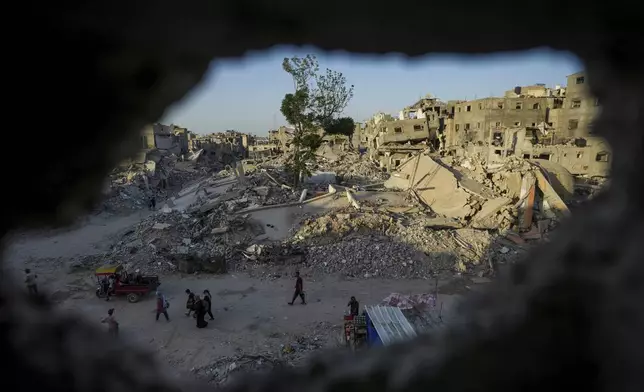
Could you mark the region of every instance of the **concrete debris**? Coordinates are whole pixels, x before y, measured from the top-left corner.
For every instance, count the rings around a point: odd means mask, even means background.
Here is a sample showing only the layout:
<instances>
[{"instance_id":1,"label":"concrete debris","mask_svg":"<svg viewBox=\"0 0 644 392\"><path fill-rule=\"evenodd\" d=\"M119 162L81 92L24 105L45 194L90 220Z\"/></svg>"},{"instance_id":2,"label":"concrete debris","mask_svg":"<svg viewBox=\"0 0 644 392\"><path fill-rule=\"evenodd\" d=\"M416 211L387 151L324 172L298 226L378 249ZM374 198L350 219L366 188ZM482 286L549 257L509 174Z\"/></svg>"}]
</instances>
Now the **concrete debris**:
<instances>
[{"instance_id":1,"label":"concrete debris","mask_svg":"<svg viewBox=\"0 0 644 392\"><path fill-rule=\"evenodd\" d=\"M472 209L468 204L470 195L461 188L455 175L446 168L442 166L428 156L419 154L415 157L403 163L385 184L385 188L406 190L413 189L420 199L436 213L451 218L464 218L471 215Z\"/></svg>"},{"instance_id":2,"label":"concrete debris","mask_svg":"<svg viewBox=\"0 0 644 392\"><path fill-rule=\"evenodd\" d=\"M187 184L207 174L206 172L195 167L194 162L179 162L177 156L168 151L155 149L143 154L144 158L138 162L130 162L126 165L115 168L109 176L107 185L104 192L104 199L95 212L120 213L148 207L150 196L155 195L157 205Z\"/></svg>"},{"instance_id":3,"label":"concrete debris","mask_svg":"<svg viewBox=\"0 0 644 392\"><path fill-rule=\"evenodd\" d=\"M383 172L373 163L366 159L361 159L360 155L354 152L347 151L336 153L336 159L321 159L319 165L319 169L327 171L334 172L338 183L347 186L375 184L373 183L381 184L389 178L389 174Z\"/></svg>"},{"instance_id":4,"label":"concrete debris","mask_svg":"<svg viewBox=\"0 0 644 392\"><path fill-rule=\"evenodd\" d=\"M381 303L381 305L386 306L390 306L397 307L401 309L409 309L427 307L431 306L432 307L436 306L436 299L435 295L425 293L421 294L405 295L397 293L392 293L384 299Z\"/></svg>"},{"instance_id":5,"label":"concrete debris","mask_svg":"<svg viewBox=\"0 0 644 392\"><path fill-rule=\"evenodd\" d=\"M176 162L176 157L160 154L142 169L142 174L131 170L119 180L129 184L121 190L132 193L131 200L138 200L147 194L134 194L153 184L158 175L165 181L180 172L187 172L192 179L181 189L168 192L159 212L152 214L116 242L101 259L154 273L178 271L186 273L240 271L265 271L269 268L295 266L313 274L336 273L351 277L430 278L444 272L455 273L494 274L494 264L511 262L534 241L546 240L559 221L570 214L566 201L574 191L565 172L550 162L546 163L512 157L488 165L476 157L431 157L425 152L405 157L393 174L383 173L371 162L350 151L332 149L335 156L331 160L326 147L308 183L297 187L286 185L292 180L279 164L280 158L253 161L253 170L247 170L249 163L232 162L223 167L203 153L193 160ZM284 223L260 220L261 210L293 206L296 218ZM306 209L301 204L331 193L323 203L325 213L299 220ZM378 193L377 188L400 190L406 193L388 192ZM273 236L278 227L286 236ZM386 197L395 199L396 203L383 203ZM208 167L207 175L200 168Z\"/></svg>"},{"instance_id":6,"label":"concrete debris","mask_svg":"<svg viewBox=\"0 0 644 392\"><path fill-rule=\"evenodd\" d=\"M498 259L497 250L500 246L494 242L495 236L487 231L463 228L441 230L435 225L432 230L426 228L437 224L436 219L427 217L421 212L402 214L391 213L385 209L357 212L347 207L333 212L304 220L299 229L295 232L291 241L295 244L305 245L308 250L304 264L314 272L325 273L341 273L348 276L371 277L406 278L412 277L425 278L444 271L464 272L487 268L488 259ZM449 227L448 222L441 220L440 224Z\"/></svg>"},{"instance_id":7,"label":"concrete debris","mask_svg":"<svg viewBox=\"0 0 644 392\"><path fill-rule=\"evenodd\" d=\"M228 226L224 226L224 227L217 228L213 228L211 231L211 234L221 234L225 233L229 231L229 227Z\"/></svg>"},{"instance_id":8,"label":"concrete debris","mask_svg":"<svg viewBox=\"0 0 644 392\"><path fill-rule=\"evenodd\" d=\"M327 322L321 322L309 327L310 333L306 335L298 335L292 336L286 333L276 338L274 343L265 345L263 350L259 350L255 353L242 353L237 355L219 358L209 365L191 370L197 378L217 386L225 386L235 382L238 378L250 375L261 374L281 368L288 367L296 367L302 364L313 355L323 349L337 347L337 337L341 332L341 325L334 325Z\"/></svg>"},{"instance_id":9,"label":"concrete debris","mask_svg":"<svg viewBox=\"0 0 644 392\"><path fill-rule=\"evenodd\" d=\"M360 209L360 205L359 204L356 200L354 196L352 195L351 191L347 189L346 194L347 198L349 202L354 208L358 210Z\"/></svg>"},{"instance_id":10,"label":"concrete debris","mask_svg":"<svg viewBox=\"0 0 644 392\"><path fill-rule=\"evenodd\" d=\"M566 202L574 193L574 183L572 175L563 167L553 162L540 160L528 160L513 156L507 158L502 162L498 162L487 165L475 157L446 157L433 159L425 154L418 154L402 163L385 183L385 188L407 190L435 213L445 218L450 218L477 229L527 231L540 220L546 219L558 221L568 216L569 212Z\"/></svg>"},{"instance_id":11,"label":"concrete debris","mask_svg":"<svg viewBox=\"0 0 644 392\"><path fill-rule=\"evenodd\" d=\"M482 207L472 219L472 227L476 228L487 229L493 229L495 226L495 222L490 217L498 212L502 208L507 205L511 203L510 199L503 197L497 197L499 198L492 199L485 201Z\"/></svg>"}]
</instances>

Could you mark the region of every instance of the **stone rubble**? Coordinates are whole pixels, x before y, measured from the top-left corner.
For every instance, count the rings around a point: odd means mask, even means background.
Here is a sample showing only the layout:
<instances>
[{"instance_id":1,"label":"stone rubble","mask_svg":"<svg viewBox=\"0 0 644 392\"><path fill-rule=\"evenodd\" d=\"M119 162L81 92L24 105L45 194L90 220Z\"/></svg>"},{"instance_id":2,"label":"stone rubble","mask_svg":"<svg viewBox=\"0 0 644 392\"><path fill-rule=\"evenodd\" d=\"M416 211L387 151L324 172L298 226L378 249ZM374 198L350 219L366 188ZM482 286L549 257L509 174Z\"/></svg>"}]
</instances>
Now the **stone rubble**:
<instances>
[{"instance_id":1,"label":"stone rubble","mask_svg":"<svg viewBox=\"0 0 644 392\"><path fill-rule=\"evenodd\" d=\"M361 158L360 155L354 152L348 152L339 155L337 161L322 160L319 166L322 170L329 171L333 171L337 173L338 183L346 186L375 184L383 182L389 178L389 174L379 169L376 165L365 158Z\"/></svg>"},{"instance_id":2,"label":"stone rubble","mask_svg":"<svg viewBox=\"0 0 644 392\"><path fill-rule=\"evenodd\" d=\"M261 271L266 278L280 275L270 269L292 266L313 274L341 274L349 277L370 278L430 278L442 273L494 274L495 265L512 262L525 251L530 241L547 240L548 233L557 226L558 219L551 213L547 214L535 209L530 227L522 229L518 226L521 205L520 194L524 176L537 170L534 165L520 158L509 158L502 164L487 166L474 157L448 157L431 159L424 157L425 170L441 170L442 178L461 192L466 201L461 212L450 209L450 216L436 214L436 205L427 206L418 190L404 190L404 205L392 207L382 203L364 200L314 216L304 217L293 229L290 237L282 241L256 240L272 226L252 219L248 211L269 206L292 204L327 193L329 180L294 187L289 184L289 177L274 159L258 163L254 171L239 178L231 175L233 169L228 168L198 179L158 206L159 210L117 239L110 252L93 259L125 264L128 269L139 268L147 273L171 272L196 273L202 272L223 273L233 270L250 272ZM314 169L333 170L342 184L359 187L385 179L390 175L381 172L371 163L352 152L342 152L332 160L324 160ZM449 202L449 193L431 193ZM392 177L387 182L407 183L405 179ZM339 185L338 198L347 192ZM132 185L138 176L132 175L129 180Z\"/></svg>"},{"instance_id":3,"label":"stone rubble","mask_svg":"<svg viewBox=\"0 0 644 392\"><path fill-rule=\"evenodd\" d=\"M154 151L149 153L151 157L158 161L149 160L144 163L134 163L124 168L116 168L110 174L108 179L109 183L104 193L104 200L95 212L119 213L148 207L149 199L153 190L156 197L157 205L166 199L185 185L207 175L205 171L196 169L193 162L177 162L177 157L173 154L162 153L161 151ZM167 187L164 187L163 180L165 180Z\"/></svg>"},{"instance_id":4,"label":"stone rubble","mask_svg":"<svg viewBox=\"0 0 644 392\"><path fill-rule=\"evenodd\" d=\"M222 386L229 385L245 375L263 373L280 368L300 366L313 354L322 349L332 347L337 344L337 335L340 330L340 326L331 324L327 322L320 322L311 328L311 334L292 336L285 334L283 338L279 339L280 343L267 347L263 350L259 350L255 353L241 353L234 356L222 357L215 360L210 365L191 369L192 373L198 378L216 386Z\"/></svg>"},{"instance_id":5,"label":"stone rubble","mask_svg":"<svg viewBox=\"0 0 644 392\"><path fill-rule=\"evenodd\" d=\"M488 269L489 263L501 258L496 251L500 246L495 243L495 236L487 231L464 228L439 230L426 228L428 219L423 213L409 214L396 214L383 210L371 212L357 212L346 209L305 220L293 237L293 244L306 244L307 255L303 264L314 272L325 273L341 273L351 277L412 278L427 278L446 271L467 272L476 269Z\"/></svg>"}]
</instances>

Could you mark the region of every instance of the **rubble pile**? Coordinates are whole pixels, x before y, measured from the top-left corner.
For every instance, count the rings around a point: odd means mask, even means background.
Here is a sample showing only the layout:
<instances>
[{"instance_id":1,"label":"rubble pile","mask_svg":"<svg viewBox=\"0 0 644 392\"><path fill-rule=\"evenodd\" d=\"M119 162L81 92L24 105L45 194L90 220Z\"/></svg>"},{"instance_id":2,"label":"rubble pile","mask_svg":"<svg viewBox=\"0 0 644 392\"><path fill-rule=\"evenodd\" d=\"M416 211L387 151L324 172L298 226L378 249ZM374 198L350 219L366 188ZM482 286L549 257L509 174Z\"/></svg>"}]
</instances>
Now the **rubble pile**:
<instances>
[{"instance_id":1,"label":"rubble pile","mask_svg":"<svg viewBox=\"0 0 644 392\"><path fill-rule=\"evenodd\" d=\"M499 252L503 245L495 242L496 235L487 231L466 228L448 229L449 221L438 225L436 219L427 217L423 214L395 214L383 209L376 212L358 212L342 209L336 212L306 219L292 238L293 243L306 245L307 250L304 265L315 272L326 273L342 273L349 276L398 278L425 277L444 271L471 272L475 269L487 269L492 262L514 256L514 254L507 255Z\"/></svg>"},{"instance_id":2,"label":"rubble pile","mask_svg":"<svg viewBox=\"0 0 644 392\"><path fill-rule=\"evenodd\" d=\"M146 193L147 185L147 174L141 165L132 165L124 170L120 170L116 169L110 174L108 179L109 183L104 194L103 204L99 207L99 211L115 212L122 210L129 210L147 207L149 197ZM166 196L164 194L159 196Z\"/></svg>"},{"instance_id":3,"label":"rubble pile","mask_svg":"<svg viewBox=\"0 0 644 392\"><path fill-rule=\"evenodd\" d=\"M348 207L336 210L332 213L306 219L301 223L300 227L293 236L296 243L301 241L308 240L307 243L325 243L332 242L343 237L349 233L358 232L370 233L386 235L390 234L390 230L394 225L394 218L385 212L374 212L356 213Z\"/></svg>"},{"instance_id":4,"label":"rubble pile","mask_svg":"<svg viewBox=\"0 0 644 392\"><path fill-rule=\"evenodd\" d=\"M290 366L286 362L268 353L264 354L242 354L231 357L223 357L204 368L197 368L192 370L196 377L212 384L223 386L234 382L235 378L251 373L256 374L260 374L268 372L278 368Z\"/></svg>"},{"instance_id":5,"label":"rubble pile","mask_svg":"<svg viewBox=\"0 0 644 392\"><path fill-rule=\"evenodd\" d=\"M233 356L220 358L206 366L192 369L192 373L198 378L215 385L220 386L229 385L239 378L249 374L259 374L282 368L299 366L314 353L332 345L335 337L332 335L338 330L338 326L334 326L326 322L317 323L309 335L291 336L285 334L286 343L281 343L257 353L243 353Z\"/></svg>"},{"instance_id":6,"label":"rubble pile","mask_svg":"<svg viewBox=\"0 0 644 392\"><path fill-rule=\"evenodd\" d=\"M265 233L264 225L239 211L264 206L294 202L299 199L299 192L279 183L280 173L270 175L260 172L247 176L240 182L234 177L220 178L228 172L220 172L217 177L206 178L183 189L174 197L169 198L160 208L160 212L146 218L115 243L111 252L103 257L117 263L125 264L127 269L138 268L157 271L178 271L186 273L202 272L222 273L232 269L247 269L247 265L239 262L259 259L253 254L260 252L264 261L277 262L286 255L291 256L298 251L285 250L278 246L257 246L248 250L254 238Z\"/></svg>"},{"instance_id":7,"label":"rubble pile","mask_svg":"<svg viewBox=\"0 0 644 392\"><path fill-rule=\"evenodd\" d=\"M517 157L510 157L499 163L484 165L483 161L472 157L450 157L433 159L425 154L419 154L402 164L385 183L385 188L407 190L418 196L419 201L427 206L436 214L459 221L473 228L505 231L510 230L520 234L525 239L533 240L540 239L550 230L556 227L558 221L570 213L565 203L574 193L574 182L570 173L553 162L541 160L527 160Z\"/></svg>"},{"instance_id":8,"label":"rubble pile","mask_svg":"<svg viewBox=\"0 0 644 392\"><path fill-rule=\"evenodd\" d=\"M324 159L320 166L323 170L332 171L337 173L338 180L340 184L351 185L365 185L383 182L389 178L389 174L381 170L372 162L365 158L361 158L359 154L352 152L339 153L337 160L332 161Z\"/></svg>"},{"instance_id":9,"label":"rubble pile","mask_svg":"<svg viewBox=\"0 0 644 392\"><path fill-rule=\"evenodd\" d=\"M299 201L300 193L289 186L283 186L284 182L281 172L277 171L265 172L260 171L246 176L244 182L234 184L230 191L239 192L241 200L247 199L247 206L262 206L289 203ZM265 174L269 173L270 177Z\"/></svg>"},{"instance_id":10,"label":"rubble pile","mask_svg":"<svg viewBox=\"0 0 644 392\"><path fill-rule=\"evenodd\" d=\"M392 278L418 278L431 276L433 272L431 258L409 245L393 241L387 237L364 237L356 236L348 240L321 246L309 246L305 265L311 268L313 272L324 273L341 273L350 277L360 277L369 278L373 277Z\"/></svg>"},{"instance_id":11,"label":"rubble pile","mask_svg":"<svg viewBox=\"0 0 644 392\"><path fill-rule=\"evenodd\" d=\"M147 207L150 196L154 193L157 203L167 198L186 184L204 176L206 172L194 168L194 162L178 162L178 158L173 154L158 150L153 150L147 154L147 160L143 163L135 163L123 168L116 168L110 174L108 179L109 183L104 194L104 201L99 207L97 212L118 212L126 210L134 210Z\"/></svg>"},{"instance_id":12,"label":"rubble pile","mask_svg":"<svg viewBox=\"0 0 644 392\"><path fill-rule=\"evenodd\" d=\"M107 257L119 263L125 264L127 269L136 269L160 271L178 271L186 273L200 272L223 273L227 271L230 263L241 258L240 251L248 246L252 239L263 232L261 225L248 219L248 215L227 214L225 204L221 204L218 208L202 213L195 211L191 213L173 211L152 216L144 220L125 235L113 247L112 251Z\"/></svg>"}]
</instances>

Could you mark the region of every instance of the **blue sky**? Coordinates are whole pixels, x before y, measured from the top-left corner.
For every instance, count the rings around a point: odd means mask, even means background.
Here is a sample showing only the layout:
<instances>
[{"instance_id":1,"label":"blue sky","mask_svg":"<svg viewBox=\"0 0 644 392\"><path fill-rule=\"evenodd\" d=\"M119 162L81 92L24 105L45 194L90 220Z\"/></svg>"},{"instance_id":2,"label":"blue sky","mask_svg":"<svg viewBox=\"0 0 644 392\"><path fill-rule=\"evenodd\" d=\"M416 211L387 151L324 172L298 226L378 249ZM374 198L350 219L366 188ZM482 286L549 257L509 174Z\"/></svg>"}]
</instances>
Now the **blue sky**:
<instances>
[{"instance_id":1,"label":"blue sky","mask_svg":"<svg viewBox=\"0 0 644 392\"><path fill-rule=\"evenodd\" d=\"M292 91L292 82L289 75L280 68L283 58L314 53L318 58L321 70L328 68L342 72L346 76L348 83L355 85L354 97L345 111L346 115L353 117L357 121L362 121L379 111L393 114L428 93L445 100L452 99L472 99L490 96L498 96L517 85L544 83L549 86L557 84L565 85L567 76L582 69L580 62L570 54L541 50L520 53L489 56L430 56L414 60L407 60L399 56L360 56L336 53L328 54L311 49L281 47L270 51L249 54L244 60L230 60L213 62L208 74L197 88L166 111L161 121L184 126L197 133L208 133L231 129L265 136L269 130L286 123L279 110L283 95Z\"/></svg>"}]
</instances>

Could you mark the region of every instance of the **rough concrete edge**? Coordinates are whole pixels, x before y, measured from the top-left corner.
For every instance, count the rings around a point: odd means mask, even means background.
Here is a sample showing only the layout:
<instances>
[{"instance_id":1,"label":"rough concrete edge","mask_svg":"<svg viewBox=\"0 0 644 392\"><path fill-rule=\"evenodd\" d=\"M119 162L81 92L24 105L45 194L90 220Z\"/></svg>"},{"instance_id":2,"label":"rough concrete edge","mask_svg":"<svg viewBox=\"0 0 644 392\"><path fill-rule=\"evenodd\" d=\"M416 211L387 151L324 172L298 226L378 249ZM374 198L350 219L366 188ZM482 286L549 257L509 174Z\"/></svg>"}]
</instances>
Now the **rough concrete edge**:
<instances>
[{"instance_id":1,"label":"rough concrete edge","mask_svg":"<svg viewBox=\"0 0 644 392\"><path fill-rule=\"evenodd\" d=\"M332 192L334 193L329 193L312 198L304 201L300 203L299 201L297 202L285 203L273 205L263 206L258 207L249 209L242 210L234 213L234 215L249 213L270 209L277 208L289 207L298 206L327 198L336 194L336 192Z\"/></svg>"}]
</instances>

